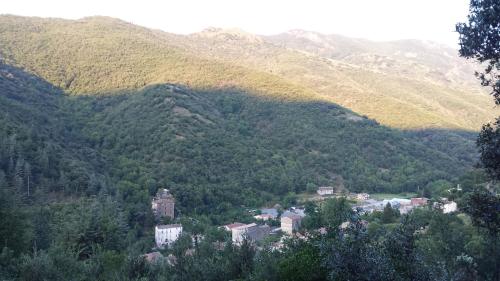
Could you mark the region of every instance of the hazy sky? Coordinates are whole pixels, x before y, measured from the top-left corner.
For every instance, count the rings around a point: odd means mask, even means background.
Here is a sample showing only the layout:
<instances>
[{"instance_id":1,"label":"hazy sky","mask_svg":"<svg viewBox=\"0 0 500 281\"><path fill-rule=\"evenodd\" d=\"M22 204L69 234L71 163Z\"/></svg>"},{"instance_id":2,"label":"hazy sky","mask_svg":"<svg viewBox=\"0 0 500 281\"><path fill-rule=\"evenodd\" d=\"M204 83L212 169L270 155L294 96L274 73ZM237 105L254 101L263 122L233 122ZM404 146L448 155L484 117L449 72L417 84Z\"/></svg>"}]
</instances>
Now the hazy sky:
<instances>
[{"instance_id":1,"label":"hazy sky","mask_svg":"<svg viewBox=\"0 0 500 281\"><path fill-rule=\"evenodd\" d=\"M269 35L292 29L302 29L328 33L332 33L375 40L416 39L432 40L452 46L456 45L457 36L454 30L455 23L466 19L469 0L250 0L246 1L240 0L142 0L138 1L118 0L1 0L0 13L4 13L30 16L57 17L73 19L95 15L102 15L120 18L140 25L176 33L189 33L196 32L208 27L240 28L253 33Z\"/></svg>"}]
</instances>

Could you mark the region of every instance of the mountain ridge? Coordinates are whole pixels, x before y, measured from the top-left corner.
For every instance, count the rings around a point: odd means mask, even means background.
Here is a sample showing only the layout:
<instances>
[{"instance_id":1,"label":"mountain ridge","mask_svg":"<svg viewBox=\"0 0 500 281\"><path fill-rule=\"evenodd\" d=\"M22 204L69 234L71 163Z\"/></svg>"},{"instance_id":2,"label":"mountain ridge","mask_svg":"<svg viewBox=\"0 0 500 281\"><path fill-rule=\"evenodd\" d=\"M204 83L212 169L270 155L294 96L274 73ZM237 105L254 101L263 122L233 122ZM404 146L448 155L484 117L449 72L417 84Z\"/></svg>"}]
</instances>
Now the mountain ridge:
<instances>
[{"instance_id":1,"label":"mountain ridge","mask_svg":"<svg viewBox=\"0 0 500 281\"><path fill-rule=\"evenodd\" d=\"M401 63L401 54L396 54L394 58L381 54L363 53L342 59L328 57L296 47L280 47L279 37L253 35L240 30L227 30L215 28L185 36L145 28L117 19L105 17L93 17L76 20L52 20L11 16L1 16L0 20L11 32L17 28L12 25L18 21L24 22L20 26L35 28L33 36L53 44L50 34L54 32L66 37L65 44L82 53L99 45L98 52L90 54L97 61L113 60L106 63L117 67L95 66L77 53L52 52L37 58L25 54L38 53L37 49L26 49L26 46L35 45L34 38L26 38L22 47L17 47L4 31L3 40L7 45L12 44L8 55L3 51L4 57L18 60L22 67L39 74L41 70L31 69L29 64L36 65L35 61L42 59L49 71L45 70L45 78L72 92L119 90L124 87L135 88L161 82L178 83L201 88L236 87L269 97L317 99L337 103L359 114L375 119L382 124L398 128L448 128L478 130L482 124L493 118L498 110L489 106L490 98L475 82L471 75L464 75L463 70L448 70L447 66L457 64L458 58L434 69L428 66L430 58L438 57L436 53L429 55L420 65L413 57ZM70 65L54 64L46 59L51 57L65 60L68 55L84 63L83 68L70 61ZM118 54L113 53L115 48L100 39L107 34L120 41L121 48ZM112 82L102 81L97 74L102 71L106 75L112 74ZM466 76L466 85L475 85L468 88L455 82ZM80 29L90 36L75 33L75 28ZM92 82L82 80L79 76L92 77ZM150 55L144 56L139 49L149 50ZM342 37L350 42L360 40ZM114 85L108 89L98 85ZM87 47L77 46L86 43ZM392 45L398 43L382 43Z\"/></svg>"},{"instance_id":2,"label":"mountain ridge","mask_svg":"<svg viewBox=\"0 0 500 281\"><path fill-rule=\"evenodd\" d=\"M171 187L183 206L213 206L217 201L253 205L262 198L268 200L291 191L302 192L307 184L325 185L334 184L341 178L347 187L354 191L407 191L443 179L449 180L470 168L476 156L470 135L451 130L405 131L391 128L334 103L332 97L309 87L330 77L326 76L318 80L294 80L290 78L311 73L311 66L330 71L335 81L353 80L332 86L344 93L343 87L361 92L367 87L337 65L330 65L327 59L316 56L305 57L297 51L288 52L265 41L253 42L239 49L232 45L227 45L228 57L220 55L221 45L213 45L213 54L202 49L210 45L213 38L190 45L194 37L168 34L108 18L94 18L75 21L8 17L0 17L0 52L7 63L36 75L64 93L58 101L70 115L70 126L88 146L90 155L101 154L107 166L104 170L109 188L123 193L152 192L160 185ZM94 172L73 177L82 191L106 184L96 184ZM57 174L50 179L56 183L68 180ZM275 64L268 59L287 60L288 64ZM242 192L249 195L249 200L238 197ZM444 143L454 143L452 147L442 148ZM229 61L237 55L242 61ZM206 199L199 198L201 189Z\"/></svg>"}]
</instances>

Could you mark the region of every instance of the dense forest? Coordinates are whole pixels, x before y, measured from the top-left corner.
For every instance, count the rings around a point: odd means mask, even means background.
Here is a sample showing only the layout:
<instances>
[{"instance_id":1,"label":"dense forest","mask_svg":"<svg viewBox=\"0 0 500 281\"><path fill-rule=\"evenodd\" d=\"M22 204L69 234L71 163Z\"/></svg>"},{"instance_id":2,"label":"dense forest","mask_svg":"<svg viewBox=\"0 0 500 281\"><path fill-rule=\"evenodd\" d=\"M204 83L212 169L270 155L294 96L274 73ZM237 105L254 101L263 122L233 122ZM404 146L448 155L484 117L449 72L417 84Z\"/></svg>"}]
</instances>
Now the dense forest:
<instances>
[{"instance_id":1,"label":"dense forest","mask_svg":"<svg viewBox=\"0 0 500 281\"><path fill-rule=\"evenodd\" d=\"M467 144L456 142L449 154L437 147L439 140L427 139L427 143L419 143L419 134L390 129L335 105L317 102L288 102L264 100L247 95L240 91L194 91L184 87L166 84L149 86L142 89L99 96L70 96L38 78L11 66L2 65L2 87L9 94L2 97L4 127L3 134L2 167L9 183L18 184L18 188L27 194L28 178L33 192L40 190L71 195L96 195L101 190L126 194L143 193L142 198L146 201L159 187L168 186L179 201L181 210L187 213L209 213L216 209L225 209L242 205L257 206L273 200L273 196L304 192L307 185L341 185L354 192L402 192L413 191L439 180L450 180L467 170L475 159L474 153L467 149ZM453 138L445 138L448 144Z\"/></svg>"}]
</instances>

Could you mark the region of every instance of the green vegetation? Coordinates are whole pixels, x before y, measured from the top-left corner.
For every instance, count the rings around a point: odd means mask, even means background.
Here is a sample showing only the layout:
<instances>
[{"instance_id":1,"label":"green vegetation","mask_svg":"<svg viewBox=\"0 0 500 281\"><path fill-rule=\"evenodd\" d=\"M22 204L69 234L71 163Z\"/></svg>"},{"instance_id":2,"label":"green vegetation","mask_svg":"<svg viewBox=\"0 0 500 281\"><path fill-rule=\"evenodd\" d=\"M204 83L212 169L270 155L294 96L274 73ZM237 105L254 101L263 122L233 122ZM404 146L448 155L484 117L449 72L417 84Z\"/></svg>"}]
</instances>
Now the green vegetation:
<instances>
[{"instance_id":1,"label":"green vegetation","mask_svg":"<svg viewBox=\"0 0 500 281\"><path fill-rule=\"evenodd\" d=\"M237 65L208 57L208 53L196 54L197 48L185 49L186 39L142 28L116 20L98 17L75 21L0 16L0 188L0 278L8 280L380 280L491 280L491 266L496 261L485 241L497 242L481 218L481 205L473 202L491 202L489 211L499 204L492 196L475 197L467 193L488 181L483 174L471 174L456 180L471 168L476 157L469 132L441 130L403 131L389 128L332 103L334 99L302 80L290 82L288 74L273 74L244 63ZM298 195L323 184L356 191L412 194L422 187L434 196L444 194L457 183L463 184L463 191L449 194L462 204L468 216L444 215L434 210L424 210L402 217L388 207L381 216L363 217L353 211L345 199L327 200L320 207L308 202L304 227L312 235L308 241L290 239L281 252L265 248L258 252L247 243L238 248L226 242L227 235L216 229L216 225L236 221L252 221L246 207L254 208L278 199L285 205L295 204ZM151 211L150 198L158 189L168 187L176 199L176 209L186 233L173 247L163 253L176 255L171 265L147 263L141 255L151 251L155 221ZM442 117L425 120L424 125L439 118L438 127L467 128L470 120L454 122ZM188 234L203 234L204 238L193 244ZM322 226L328 230L327 235L319 235L316 230ZM366 76L364 82L380 79ZM267 245L277 240L269 238Z\"/></svg>"},{"instance_id":2,"label":"green vegetation","mask_svg":"<svg viewBox=\"0 0 500 281\"><path fill-rule=\"evenodd\" d=\"M460 23L455 27L460 35L460 55L467 58L473 58L486 67L483 73L475 73L481 81L481 85L491 87L491 93L495 100L496 105L500 105L500 3L493 1L470 0L470 13L467 23ZM493 280L500 280L500 217L499 213L500 207L500 198L497 191L488 186L486 189L477 189L465 199L465 211L471 218L474 225L487 233L485 240L490 246L487 252L495 262L489 264L488 266L493 269ZM480 160L490 179L494 181L500 179L500 155L499 151L500 145L500 116L493 124L489 123L483 126L478 138L477 143L481 155Z\"/></svg>"},{"instance_id":3,"label":"green vegetation","mask_svg":"<svg viewBox=\"0 0 500 281\"><path fill-rule=\"evenodd\" d=\"M4 140L18 140L20 146L24 146L40 138L47 142L35 145L36 149L11 147L6 142L2 159L8 180L14 182L15 168L28 165L25 174L31 174L32 190L42 186L51 192L63 191L67 194L97 194L102 189L112 188L130 199L129 204L140 200L145 208L148 199L160 186L169 186L177 199L182 213L213 214L214 209L220 214L240 205L257 206L289 192L303 193L308 185L342 185L352 191L387 192L410 192L435 180L450 179L466 170L469 163L442 153L421 144L403 133L380 126L368 119L354 123L344 117L350 112L334 105L316 102L282 102L256 98L237 91L196 91L172 85L154 85L135 91L130 90L103 96L66 96L42 81L5 64L2 83L10 94L3 98L5 124L13 128L4 130ZM24 101L25 96L24 87L36 89L30 96L34 101L29 103ZM27 192L27 175L20 186ZM31 120L30 111L36 112L41 116ZM40 122L32 124L37 130L24 128L31 122ZM18 132L31 132L29 136L21 137ZM12 120L16 115L27 119ZM66 138L71 145L60 142ZM52 127L67 131L53 131ZM58 148L58 152L45 150Z\"/></svg>"}]
</instances>

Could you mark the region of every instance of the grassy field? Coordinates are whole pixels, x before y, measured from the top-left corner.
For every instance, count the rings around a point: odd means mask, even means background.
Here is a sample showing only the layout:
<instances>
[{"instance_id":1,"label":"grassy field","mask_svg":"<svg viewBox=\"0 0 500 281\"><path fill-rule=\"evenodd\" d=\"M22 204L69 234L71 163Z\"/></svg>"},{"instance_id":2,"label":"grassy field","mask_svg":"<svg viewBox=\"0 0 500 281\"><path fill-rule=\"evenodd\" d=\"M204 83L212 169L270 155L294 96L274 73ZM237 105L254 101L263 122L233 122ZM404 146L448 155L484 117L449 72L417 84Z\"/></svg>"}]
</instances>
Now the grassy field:
<instances>
[{"instance_id":1,"label":"grassy field","mask_svg":"<svg viewBox=\"0 0 500 281\"><path fill-rule=\"evenodd\" d=\"M379 200L389 199L396 198L404 198L408 199L413 197L417 197L419 195L416 193L407 192L405 193L401 193L397 194L391 193L382 193L370 194L370 198L372 199Z\"/></svg>"},{"instance_id":2,"label":"grassy field","mask_svg":"<svg viewBox=\"0 0 500 281\"><path fill-rule=\"evenodd\" d=\"M416 193L412 192L406 192L402 193L370 193L370 199L380 200L396 198L400 198L409 199L413 197L417 197L420 196ZM303 204L308 201L321 201L328 197L322 197L316 194L317 193L312 194L308 193L299 193L301 194L297 194L297 200L299 204ZM353 203L355 202L354 200Z\"/></svg>"}]
</instances>

